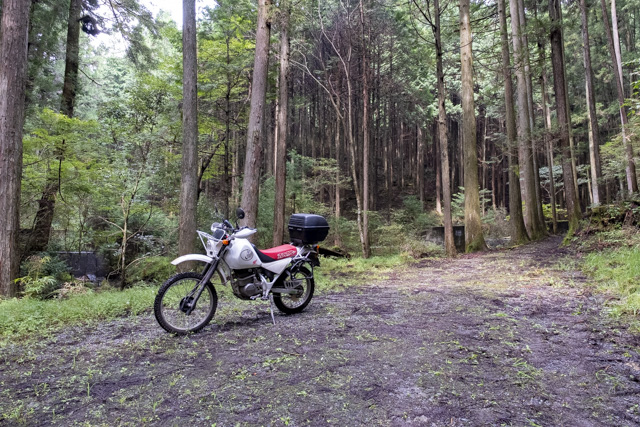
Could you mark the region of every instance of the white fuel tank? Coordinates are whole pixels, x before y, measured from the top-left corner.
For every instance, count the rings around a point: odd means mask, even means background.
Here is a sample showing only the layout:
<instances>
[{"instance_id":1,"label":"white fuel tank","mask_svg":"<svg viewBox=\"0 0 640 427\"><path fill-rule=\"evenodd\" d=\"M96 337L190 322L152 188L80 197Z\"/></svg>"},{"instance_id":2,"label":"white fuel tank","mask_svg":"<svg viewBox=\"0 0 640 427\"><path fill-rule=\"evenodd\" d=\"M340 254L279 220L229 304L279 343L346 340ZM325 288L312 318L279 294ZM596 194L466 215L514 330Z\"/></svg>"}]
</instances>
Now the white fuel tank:
<instances>
[{"instance_id":1,"label":"white fuel tank","mask_svg":"<svg viewBox=\"0 0 640 427\"><path fill-rule=\"evenodd\" d=\"M232 241L233 242L231 246L227 251L224 257L224 259L231 269L244 269L262 266L262 262L260 260L251 243L247 239L237 238Z\"/></svg>"}]
</instances>

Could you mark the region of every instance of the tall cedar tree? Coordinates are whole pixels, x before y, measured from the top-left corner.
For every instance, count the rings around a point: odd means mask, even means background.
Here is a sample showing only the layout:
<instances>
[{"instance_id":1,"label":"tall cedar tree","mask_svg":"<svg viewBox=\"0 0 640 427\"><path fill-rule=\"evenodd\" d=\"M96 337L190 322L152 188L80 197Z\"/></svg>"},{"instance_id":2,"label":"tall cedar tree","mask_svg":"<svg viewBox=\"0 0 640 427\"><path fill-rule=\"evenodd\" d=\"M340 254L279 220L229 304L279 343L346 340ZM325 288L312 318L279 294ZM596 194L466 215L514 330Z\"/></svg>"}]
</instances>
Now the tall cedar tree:
<instances>
[{"instance_id":1,"label":"tall cedar tree","mask_svg":"<svg viewBox=\"0 0 640 427\"><path fill-rule=\"evenodd\" d=\"M434 21L432 28L435 40L436 54L436 69L438 100L438 128L441 169L443 204L443 217L445 248L447 255L451 257L456 255L456 249L453 237L453 228L451 208L451 191L448 138L446 110L445 105L446 96L444 82L443 59L442 61L443 51L441 37L440 17L442 12L439 4L439 0L434 0Z\"/></svg>"},{"instance_id":2,"label":"tall cedar tree","mask_svg":"<svg viewBox=\"0 0 640 427\"><path fill-rule=\"evenodd\" d=\"M285 217L286 173L285 163L288 133L289 91L289 75L290 71L289 58L290 53L289 24L290 8L288 0L281 0L279 18L280 30L280 70L278 86L277 131L277 135L274 160L275 184L274 220L273 233L273 245L276 246L283 244Z\"/></svg>"},{"instance_id":3,"label":"tall cedar tree","mask_svg":"<svg viewBox=\"0 0 640 427\"><path fill-rule=\"evenodd\" d=\"M258 207L260 175L260 169L262 162L262 144L264 136L263 126L266 104L267 78L268 70L270 35L271 24L269 15L271 6L271 0L258 0L258 12L255 55L251 93L251 102L247 132L247 140L241 204L246 214L245 219L248 226L256 226Z\"/></svg>"},{"instance_id":4,"label":"tall cedar tree","mask_svg":"<svg viewBox=\"0 0 640 427\"><path fill-rule=\"evenodd\" d=\"M512 241L516 244L520 244L529 240L523 219L520 180L518 174L518 158L514 151L517 143L515 114L515 110L513 102L513 86L511 72L509 47L506 21L505 0L498 0L498 8L500 24L502 55L502 72L504 81L505 113L507 139L506 143L509 166L509 210L511 221L511 227Z\"/></svg>"},{"instance_id":5,"label":"tall cedar tree","mask_svg":"<svg viewBox=\"0 0 640 427\"><path fill-rule=\"evenodd\" d=\"M196 29L196 9L195 0L183 0L183 112L183 134L180 203L179 242L179 254L182 255L194 252L195 247L197 199L198 189L198 132L197 109L197 52Z\"/></svg>"},{"instance_id":6,"label":"tall cedar tree","mask_svg":"<svg viewBox=\"0 0 640 427\"><path fill-rule=\"evenodd\" d=\"M588 10L586 4L586 0L580 0L579 4L580 8L582 24L583 53L584 61L586 98L589 126L589 146L592 199L594 205L599 205L601 202L600 180L602 175L601 170L599 148L599 130L596 112L594 90L593 73L591 63L591 58L588 27Z\"/></svg>"},{"instance_id":7,"label":"tall cedar tree","mask_svg":"<svg viewBox=\"0 0 640 427\"><path fill-rule=\"evenodd\" d=\"M368 62L367 61L367 39L365 31L365 24L363 0L359 3L363 45L362 56L362 103L363 107L362 120L363 141L362 158L362 174L363 178L362 191L362 227L361 240L363 257L368 258L371 254L369 232L369 206L370 174L369 170L370 160L369 112Z\"/></svg>"},{"instance_id":8,"label":"tall cedar tree","mask_svg":"<svg viewBox=\"0 0 640 427\"><path fill-rule=\"evenodd\" d=\"M569 225L569 235L576 231L578 227L581 215L580 206L578 202L574 180L573 171L571 163L571 154L569 142L569 121L567 104L568 100L566 91L566 87L563 48L561 4L559 0L549 0L549 15L551 23L550 30L550 35L551 55L554 79L554 89L556 96L556 106L559 129L559 145L563 155L562 160L563 178L565 190L565 195Z\"/></svg>"},{"instance_id":9,"label":"tall cedar tree","mask_svg":"<svg viewBox=\"0 0 640 427\"><path fill-rule=\"evenodd\" d=\"M19 232L19 213L22 169L22 134L24 115L27 68L27 52L30 2L23 0L3 0L2 19L0 25L0 174L0 209L2 213L0 217L0 295L12 297L16 294L15 278L17 277L19 268L18 236Z\"/></svg>"},{"instance_id":10,"label":"tall cedar tree","mask_svg":"<svg viewBox=\"0 0 640 427\"><path fill-rule=\"evenodd\" d=\"M478 161L477 155L476 124L473 88L472 43L472 36L470 22L470 0L460 0L460 44L461 66L461 94L463 130L464 158L464 169L465 205L464 209L465 219L465 234L466 252L472 252L485 250L486 246L483 234L479 198Z\"/></svg>"},{"instance_id":11,"label":"tall cedar tree","mask_svg":"<svg viewBox=\"0 0 640 427\"><path fill-rule=\"evenodd\" d=\"M524 29L519 19L518 0L510 0L512 39L516 64L518 115L518 149L519 163L524 181L525 217L525 222L529 229L531 238L535 240L543 237L546 233L542 226L543 221L539 216L537 205L539 201L536 196L536 185L530 138L531 140L530 115L527 96L527 81L524 67L526 51L522 41L521 33Z\"/></svg>"},{"instance_id":12,"label":"tall cedar tree","mask_svg":"<svg viewBox=\"0 0 640 427\"><path fill-rule=\"evenodd\" d=\"M64 140L56 144L54 155L57 164L48 171L44 189L40 198L31 233L28 240L26 249L26 253L38 252L46 250L50 238L57 194L60 190L60 167L64 157ZM70 0L67 28L65 66L63 88L60 107L60 112L70 118L74 116L74 110L78 80L79 58L80 18L82 10L82 0Z\"/></svg>"},{"instance_id":13,"label":"tall cedar tree","mask_svg":"<svg viewBox=\"0 0 640 427\"><path fill-rule=\"evenodd\" d=\"M609 24L609 19L606 4L606 0L601 0L601 5L604 29L607 37L609 50L612 60L612 64L614 68L614 78L616 85L622 129L621 130L626 159L626 165L625 169L627 184L627 190L630 192L637 192L638 190L635 163L633 154L633 150L628 133L628 119L625 104L625 99L622 78L622 72L616 51L616 43ZM614 5L611 10L615 10Z\"/></svg>"},{"instance_id":14,"label":"tall cedar tree","mask_svg":"<svg viewBox=\"0 0 640 427\"><path fill-rule=\"evenodd\" d=\"M436 70L438 105L437 132L439 145L438 147L440 155L440 173L442 189L442 198L445 253L450 257L456 256L457 252L453 236L451 185L449 158L449 147L446 110L445 102L447 95L445 91L443 63L443 50L442 46L440 18L443 11L441 10L439 0L433 0L433 14L428 10L425 11L421 6L418 0L413 0L413 3L418 9L426 21L428 22L434 36L436 55ZM429 0L427 1L426 8L430 8Z\"/></svg>"}]
</instances>

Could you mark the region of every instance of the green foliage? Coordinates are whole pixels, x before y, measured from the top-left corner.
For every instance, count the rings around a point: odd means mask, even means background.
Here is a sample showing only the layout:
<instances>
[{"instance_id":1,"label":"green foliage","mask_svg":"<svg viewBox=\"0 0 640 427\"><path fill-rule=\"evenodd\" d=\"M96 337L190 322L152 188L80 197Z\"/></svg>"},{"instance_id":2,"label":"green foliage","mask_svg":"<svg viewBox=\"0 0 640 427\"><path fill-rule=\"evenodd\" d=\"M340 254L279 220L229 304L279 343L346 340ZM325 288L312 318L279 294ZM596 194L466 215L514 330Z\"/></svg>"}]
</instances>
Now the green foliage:
<instances>
[{"instance_id":1,"label":"green foliage","mask_svg":"<svg viewBox=\"0 0 640 427\"><path fill-rule=\"evenodd\" d=\"M453 224L464 224L465 213L464 212L465 196L464 192L465 190L463 186L459 187L459 192L453 194L451 203L452 217ZM479 192L480 202L480 206L488 206L491 202L491 193L486 189L481 189ZM488 218L483 218L483 222L490 221L492 220L492 216Z\"/></svg>"},{"instance_id":2,"label":"green foliage","mask_svg":"<svg viewBox=\"0 0 640 427\"><path fill-rule=\"evenodd\" d=\"M451 209L452 220L454 224L459 223L464 223L464 199L465 201L464 192L464 188L459 186L459 192L452 194Z\"/></svg>"},{"instance_id":3,"label":"green foliage","mask_svg":"<svg viewBox=\"0 0 640 427\"><path fill-rule=\"evenodd\" d=\"M57 291L62 287L64 283L72 280L68 267L63 260L54 256L46 255L35 255L28 258L21 264L21 277L17 281L21 288L24 296L41 300L51 298L55 296Z\"/></svg>"},{"instance_id":4,"label":"green foliage","mask_svg":"<svg viewBox=\"0 0 640 427\"><path fill-rule=\"evenodd\" d=\"M411 233L415 234L424 231L426 228L440 225L440 218L432 212L425 212L422 202L415 196L408 196L403 199L403 209L394 211L392 220L404 226L404 233Z\"/></svg>"},{"instance_id":5,"label":"green foliage","mask_svg":"<svg viewBox=\"0 0 640 427\"><path fill-rule=\"evenodd\" d=\"M543 215L546 222L552 221L553 217L552 207L551 204L543 204L542 206L543 210ZM563 208L556 207L556 211L557 219L560 220L567 220L567 209Z\"/></svg>"},{"instance_id":6,"label":"green foliage","mask_svg":"<svg viewBox=\"0 0 640 427\"><path fill-rule=\"evenodd\" d=\"M128 272L127 276L130 283L137 283L141 282L153 284L159 284L163 282L172 275L175 274L175 267L170 263L171 259L167 257L157 256L151 256L149 257L141 258L133 262L128 268Z\"/></svg>"},{"instance_id":7,"label":"green foliage","mask_svg":"<svg viewBox=\"0 0 640 427\"><path fill-rule=\"evenodd\" d=\"M612 303L612 310L614 314L631 314L636 316L640 314L640 244L629 247L613 248L587 254L585 258L585 268L597 282L599 288L615 297Z\"/></svg>"}]
</instances>

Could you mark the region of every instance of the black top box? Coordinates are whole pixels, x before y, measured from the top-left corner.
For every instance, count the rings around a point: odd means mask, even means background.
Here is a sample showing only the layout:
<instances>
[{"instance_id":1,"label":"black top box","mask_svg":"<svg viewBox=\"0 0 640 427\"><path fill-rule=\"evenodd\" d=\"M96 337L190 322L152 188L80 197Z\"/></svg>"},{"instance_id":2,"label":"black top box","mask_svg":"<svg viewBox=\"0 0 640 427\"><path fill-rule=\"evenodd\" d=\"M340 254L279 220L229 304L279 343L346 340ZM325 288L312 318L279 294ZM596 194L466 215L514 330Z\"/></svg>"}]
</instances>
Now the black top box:
<instances>
[{"instance_id":1,"label":"black top box","mask_svg":"<svg viewBox=\"0 0 640 427\"><path fill-rule=\"evenodd\" d=\"M290 236L292 242L299 241L305 244L314 244L324 240L327 236L329 231L329 226L327 220L320 215L299 213L291 215L288 226L288 229Z\"/></svg>"}]
</instances>

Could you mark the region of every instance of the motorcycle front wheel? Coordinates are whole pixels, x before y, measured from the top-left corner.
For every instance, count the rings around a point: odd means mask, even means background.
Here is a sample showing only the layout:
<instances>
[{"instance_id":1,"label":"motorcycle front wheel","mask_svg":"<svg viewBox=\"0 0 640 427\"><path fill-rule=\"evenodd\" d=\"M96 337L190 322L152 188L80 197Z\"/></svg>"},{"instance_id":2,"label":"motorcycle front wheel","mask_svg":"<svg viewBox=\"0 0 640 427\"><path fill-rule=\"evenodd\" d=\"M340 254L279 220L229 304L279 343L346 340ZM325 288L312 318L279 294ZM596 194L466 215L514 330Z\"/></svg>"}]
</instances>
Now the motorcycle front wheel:
<instances>
[{"instance_id":1,"label":"motorcycle front wheel","mask_svg":"<svg viewBox=\"0 0 640 427\"><path fill-rule=\"evenodd\" d=\"M297 292L290 294L273 293L273 302L280 311L286 314L292 314L300 312L309 304L314 292L314 279L311 272L306 267L300 267L292 271L290 270L285 271L278 281L276 287L281 287L295 290Z\"/></svg>"},{"instance_id":2,"label":"motorcycle front wheel","mask_svg":"<svg viewBox=\"0 0 640 427\"><path fill-rule=\"evenodd\" d=\"M193 304L193 296L202 278L202 274L191 272L177 274L168 279L160 288L154 302L154 314L160 326L169 332L181 335L198 331L208 324L214 316L217 306L217 293L211 282L207 282L200 296L192 310L187 314L188 310Z\"/></svg>"}]
</instances>

